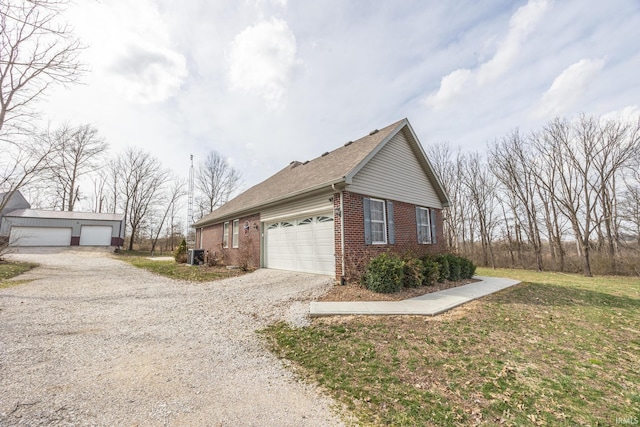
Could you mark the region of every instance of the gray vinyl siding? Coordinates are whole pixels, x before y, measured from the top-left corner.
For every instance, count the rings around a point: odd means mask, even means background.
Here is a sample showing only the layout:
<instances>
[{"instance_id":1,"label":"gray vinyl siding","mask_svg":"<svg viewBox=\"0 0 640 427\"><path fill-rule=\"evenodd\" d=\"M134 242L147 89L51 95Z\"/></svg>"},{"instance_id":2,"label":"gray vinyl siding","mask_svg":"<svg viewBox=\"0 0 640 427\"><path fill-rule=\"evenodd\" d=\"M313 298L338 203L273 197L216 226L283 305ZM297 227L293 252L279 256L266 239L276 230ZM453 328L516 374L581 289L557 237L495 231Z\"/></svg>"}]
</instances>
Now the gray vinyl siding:
<instances>
[{"instance_id":1,"label":"gray vinyl siding","mask_svg":"<svg viewBox=\"0 0 640 427\"><path fill-rule=\"evenodd\" d=\"M347 191L400 201L417 205L442 209L442 204L434 188L408 142L402 132L398 132L353 178L352 184L347 186Z\"/></svg>"},{"instance_id":2,"label":"gray vinyl siding","mask_svg":"<svg viewBox=\"0 0 640 427\"><path fill-rule=\"evenodd\" d=\"M333 196L332 192L327 193L289 202L265 209L260 214L260 219L263 223L281 219L292 218L322 213L331 212L333 217L333 201L329 201Z\"/></svg>"},{"instance_id":3,"label":"gray vinyl siding","mask_svg":"<svg viewBox=\"0 0 640 427\"><path fill-rule=\"evenodd\" d=\"M3 217L0 231L0 235L9 235L12 226L25 227L72 228L72 236L76 237L80 236L81 226L85 225L106 226L112 226L112 238L116 238L120 237L121 229L121 221L82 220L74 219L73 220L65 219L35 218L21 217Z\"/></svg>"}]
</instances>

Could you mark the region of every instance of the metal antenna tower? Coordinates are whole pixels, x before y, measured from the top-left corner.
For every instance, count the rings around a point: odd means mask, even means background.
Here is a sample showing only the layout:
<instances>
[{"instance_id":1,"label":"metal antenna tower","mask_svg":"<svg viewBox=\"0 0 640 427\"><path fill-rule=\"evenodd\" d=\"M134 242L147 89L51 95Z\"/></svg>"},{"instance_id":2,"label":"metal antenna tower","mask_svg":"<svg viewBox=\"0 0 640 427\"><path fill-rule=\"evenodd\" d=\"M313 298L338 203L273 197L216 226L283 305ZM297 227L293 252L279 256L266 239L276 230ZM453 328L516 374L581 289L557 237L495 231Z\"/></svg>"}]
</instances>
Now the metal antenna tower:
<instances>
[{"instance_id":1,"label":"metal antenna tower","mask_svg":"<svg viewBox=\"0 0 640 427\"><path fill-rule=\"evenodd\" d=\"M194 155L190 154L190 163L189 176L188 199L187 226L187 246L193 248L195 244L195 233L191 226L193 223L194 212L193 211L194 184L194 175L193 156Z\"/></svg>"}]
</instances>

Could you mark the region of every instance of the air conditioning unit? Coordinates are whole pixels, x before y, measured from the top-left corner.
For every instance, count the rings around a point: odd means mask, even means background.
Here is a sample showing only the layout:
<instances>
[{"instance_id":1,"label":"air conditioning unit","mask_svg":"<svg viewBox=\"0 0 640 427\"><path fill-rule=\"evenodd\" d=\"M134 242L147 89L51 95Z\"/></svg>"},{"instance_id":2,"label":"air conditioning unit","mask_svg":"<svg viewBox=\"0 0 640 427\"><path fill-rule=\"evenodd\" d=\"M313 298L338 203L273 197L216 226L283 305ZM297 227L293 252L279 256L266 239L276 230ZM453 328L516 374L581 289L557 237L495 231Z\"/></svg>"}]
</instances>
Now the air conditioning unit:
<instances>
[{"instance_id":1,"label":"air conditioning unit","mask_svg":"<svg viewBox=\"0 0 640 427\"><path fill-rule=\"evenodd\" d=\"M204 260L205 250L203 249L189 249L188 252L187 263L190 265L200 265L204 264Z\"/></svg>"}]
</instances>

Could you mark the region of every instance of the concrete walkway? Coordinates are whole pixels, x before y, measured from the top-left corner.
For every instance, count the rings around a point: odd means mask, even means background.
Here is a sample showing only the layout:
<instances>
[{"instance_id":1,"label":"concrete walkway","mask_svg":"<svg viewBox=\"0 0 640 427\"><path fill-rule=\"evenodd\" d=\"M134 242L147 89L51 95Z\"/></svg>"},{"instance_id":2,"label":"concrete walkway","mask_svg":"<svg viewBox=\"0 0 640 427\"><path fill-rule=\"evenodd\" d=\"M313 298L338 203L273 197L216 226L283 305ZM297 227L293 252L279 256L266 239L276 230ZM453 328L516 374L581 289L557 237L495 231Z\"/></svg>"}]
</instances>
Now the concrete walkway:
<instances>
[{"instance_id":1,"label":"concrete walkway","mask_svg":"<svg viewBox=\"0 0 640 427\"><path fill-rule=\"evenodd\" d=\"M341 302L310 302L310 316L315 317L337 315L354 315L358 314L369 315L436 315L468 302L518 284L520 281L511 279L479 276L473 278L481 281L461 286L427 294L417 297L401 301Z\"/></svg>"}]
</instances>

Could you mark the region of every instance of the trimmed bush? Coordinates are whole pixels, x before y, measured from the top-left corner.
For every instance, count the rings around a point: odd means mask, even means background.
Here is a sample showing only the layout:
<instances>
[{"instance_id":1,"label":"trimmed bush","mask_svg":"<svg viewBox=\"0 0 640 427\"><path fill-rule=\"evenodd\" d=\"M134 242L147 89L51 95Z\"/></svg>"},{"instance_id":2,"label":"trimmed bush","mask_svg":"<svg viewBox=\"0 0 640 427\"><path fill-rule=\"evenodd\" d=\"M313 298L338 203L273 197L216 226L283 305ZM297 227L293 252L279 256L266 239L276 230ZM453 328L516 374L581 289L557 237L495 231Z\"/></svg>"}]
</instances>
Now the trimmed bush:
<instances>
[{"instance_id":1,"label":"trimmed bush","mask_svg":"<svg viewBox=\"0 0 640 427\"><path fill-rule=\"evenodd\" d=\"M473 262L466 258L460 257L461 273L462 280L463 279L471 279L475 273L476 267L476 266Z\"/></svg>"},{"instance_id":2,"label":"trimmed bush","mask_svg":"<svg viewBox=\"0 0 640 427\"><path fill-rule=\"evenodd\" d=\"M423 282L423 274L424 266L421 260L417 258L410 258L405 261L404 260L402 286L409 288L413 288L421 286Z\"/></svg>"},{"instance_id":3,"label":"trimmed bush","mask_svg":"<svg viewBox=\"0 0 640 427\"><path fill-rule=\"evenodd\" d=\"M449 278L450 272L448 260L445 255L441 255L436 258L436 260L439 266L439 276L437 281L442 283L443 282Z\"/></svg>"},{"instance_id":4,"label":"trimmed bush","mask_svg":"<svg viewBox=\"0 0 640 427\"><path fill-rule=\"evenodd\" d=\"M430 257L424 257L422 261L423 267L423 279L422 284L425 285L430 286L437 282L440 276L440 267L439 263Z\"/></svg>"},{"instance_id":5,"label":"trimmed bush","mask_svg":"<svg viewBox=\"0 0 640 427\"><path fill-rule=\"evenodd\" d=\"M384 253L370 260L364 275L364 283L367 288L375 292L384 293L391 293L399 291L402 287L403 277L403 270L404 262L398 257L392 254Z\"/></svg>"},{"instance_id":6,"label":"trimmed bush","mask_svg":"<svg viewBox=\"0 0 640 427\"><path fill-rule=\"evenodd\" d=\"M444 255L449 263L449 273L448 280L456 282L461 280L461 264L460 262L461 258L451 254Z\"/></svg>"},{"instance_id":7,"label":"trimmed bush","mask_svg":"<svg viewBox=\"0 0 640 427\"><path fill-rule=\"evenodd\" d=\"M180 244L176 249L174 253L174 258L176 262L181 263L186 263L187 261L187 247L186 240L183 238Z\"/></svg>"}]
</instances>

